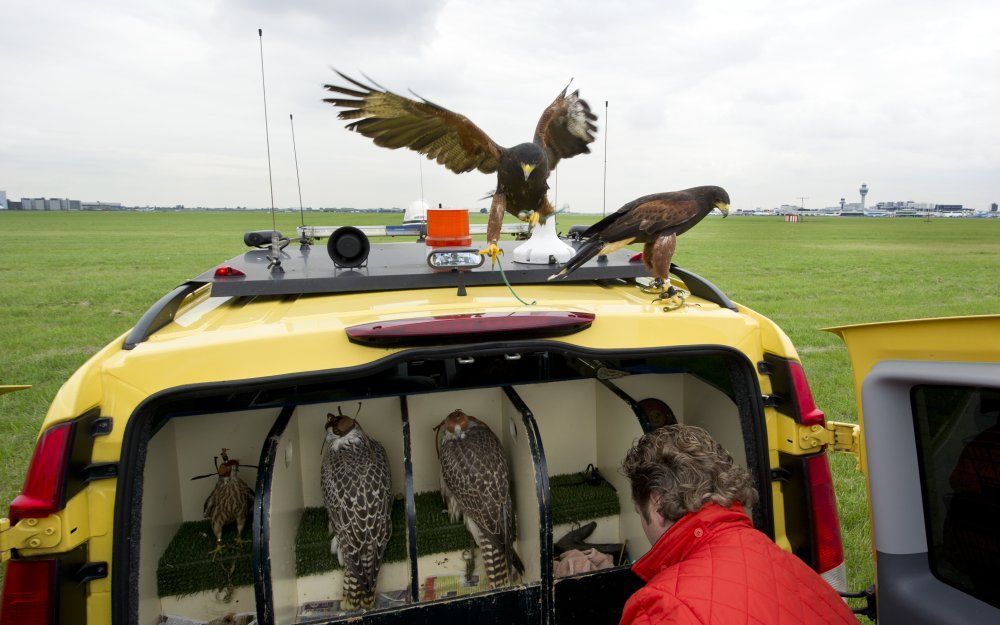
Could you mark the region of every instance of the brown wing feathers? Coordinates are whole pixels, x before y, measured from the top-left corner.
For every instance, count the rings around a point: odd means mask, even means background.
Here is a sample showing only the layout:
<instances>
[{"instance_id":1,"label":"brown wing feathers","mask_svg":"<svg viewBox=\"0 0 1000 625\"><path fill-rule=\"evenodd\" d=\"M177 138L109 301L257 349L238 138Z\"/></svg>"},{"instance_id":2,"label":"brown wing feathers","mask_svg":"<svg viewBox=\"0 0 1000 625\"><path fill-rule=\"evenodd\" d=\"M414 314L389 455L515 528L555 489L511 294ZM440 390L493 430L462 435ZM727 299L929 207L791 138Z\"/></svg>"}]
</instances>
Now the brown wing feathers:
<instances>
[{"instance_id":1,"label":"brown wing feathers","mask_svg":"<svg viewBox=\"0 0 1000 625\"><path fill-rule=\"evenodd\" d=\"M536 127L534 142L545 149L549 168L554 169L560 159L590 152L588 144L595 140L596 125L592 123L596 118L586 101L580 98L578 89L567 96L568 85L543 112Z\"/></svg>"},{"instance_id":2,"label":"brown wing feathers","mask_svg":"<svg viewBox=\"0 0 1000 625\"><path fill-rule=\"evenodd\" d=\"M339 112L339 119L355 120L346 127L373 139L377 145L391 149L410 148L447 167L457 174L477 169L484 173L492 173L497 170L502 149L484 132L465 117L422 98L418 101L388 91L371 81L376 86L370 86L337 72L345 80L354 86L325 85L326 90L341 95L323 100L346 110Z\"/></svg>"}]
</instances>

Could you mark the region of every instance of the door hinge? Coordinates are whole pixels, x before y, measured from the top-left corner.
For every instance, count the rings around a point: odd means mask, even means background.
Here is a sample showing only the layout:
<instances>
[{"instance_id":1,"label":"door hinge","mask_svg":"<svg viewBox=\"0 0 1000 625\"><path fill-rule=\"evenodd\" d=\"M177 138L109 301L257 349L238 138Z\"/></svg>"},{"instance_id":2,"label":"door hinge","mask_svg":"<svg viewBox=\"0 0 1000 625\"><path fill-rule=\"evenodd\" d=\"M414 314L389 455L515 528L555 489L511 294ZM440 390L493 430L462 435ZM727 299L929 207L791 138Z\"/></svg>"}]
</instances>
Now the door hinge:
<instances>
[{"instance_id":1,"label":"door hinge","mask_svg":"<svg viewBox=\"0 0 1000 625\"><path fill-rule=\"evenodd\" d=\"M61 519L57 516L53 515L43 518L29 518L23 519L12 526L7 518L0 519L0 562L8 560L11 556L11 549L37 549L54 547L61 542Z\"/></svg>"},{"instance_id":2,"label":"door hinge","mask_svg":"<svg viewBox=\"0 0 1000 625\"><path fill-rule=\"evenodd\" d=\"M860 455L860 427L856 424L831 421L826 421L825 426L819 425L805 426L799 425L798 445L804 450L814 450L824 446L834 451L852 454L856 456Z\"/></svg>"}]
</instances>

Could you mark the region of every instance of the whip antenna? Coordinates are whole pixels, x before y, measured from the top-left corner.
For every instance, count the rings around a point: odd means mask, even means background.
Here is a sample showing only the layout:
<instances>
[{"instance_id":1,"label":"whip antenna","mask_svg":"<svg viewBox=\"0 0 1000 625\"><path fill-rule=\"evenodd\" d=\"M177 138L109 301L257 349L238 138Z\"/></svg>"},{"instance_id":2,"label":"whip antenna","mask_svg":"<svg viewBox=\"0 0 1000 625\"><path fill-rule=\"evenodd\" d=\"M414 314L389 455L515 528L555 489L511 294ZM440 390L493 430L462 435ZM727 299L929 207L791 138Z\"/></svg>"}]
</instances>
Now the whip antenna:
<instances>
[{"instance_id":1,"label":"whip antenna","mask_svg":"<svg viewBox=\"0 0 1000 625\"><path fill-rule=\"evenodd\" d=\"M607 133L608 125L608 102L606 99L605 104L605 129L603 134L604 138L604 161L603 186L602 215L606 216L606 197L607 175L607 141L608 131Z\"/></svg>"},{"instance_id":2,"label":"whip antenna","mask_svg":"<svg viewBox=\"0 0 1000 625\"><path fill-rule=\"evenodd\" d=\"M266 99L266 84L264 70L264 61L262 39L262 29L258 27L260 49L262 89L265 123L265 131L267 150L268 172L268 178L271 204L272 228L271 244L269 260L269 268L275 271L282 271L280 260L280 241L276 227L276 221L273 190L273 185L270 150L268 121Z\"/></svg>"},{"instance_id":3,"label":"whip antenna","mask_svg":"<svg viewBox=\"0 0 1000 625\"><path fill-rule=\"evenodd\" d=\"M299 200L301 225L303 230L299 239L300 246L307 246L308 244L304 232L305 225L304 218L304 211L301 190L301 186L297 156L297 150L295 136L293 115L289 114L291 129L291 133L293 145L293 151Z\"/></svg>"},{"instance_id":4,"label":"whip antenna","mask_svg":"<svg viewBox=\"0 0 1000 625\"><path fill-rule=\"evenodd\" d=\"M418 153L418 165L419 169L420 189L420 199L423 204L425 204L424 193L424 184L422 172L422 165L423 155Z\"/></svg>"}]
</instances>

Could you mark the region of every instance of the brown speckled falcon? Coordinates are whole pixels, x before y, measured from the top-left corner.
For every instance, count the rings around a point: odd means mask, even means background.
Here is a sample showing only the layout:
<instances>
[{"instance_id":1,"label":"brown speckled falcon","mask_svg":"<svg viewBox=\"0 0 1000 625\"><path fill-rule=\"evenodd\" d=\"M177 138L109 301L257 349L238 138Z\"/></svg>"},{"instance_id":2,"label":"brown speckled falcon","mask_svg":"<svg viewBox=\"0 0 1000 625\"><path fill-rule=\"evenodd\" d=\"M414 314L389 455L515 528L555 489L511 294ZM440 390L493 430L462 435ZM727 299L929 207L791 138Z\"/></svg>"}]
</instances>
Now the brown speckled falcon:
<instances>
[{"instance_id":1,"label":"brown speckled falcon","mask_svg":"<svg viewBox=\"0 0 1000 625\"><path fill-rule=\"evenodd\" d=\"M514 512L511 498L508 467L501 443L488 426L476 418L456 409L437 428L437 447L441 468L441 487L452 521L464 517L465 524L477 545L481 549L490 587L494 588L512 584L516 573L523 574L524 566L514 548Z\"/></svg>"},{"instance_id":2,"label":"brown speckled falcon","mask_svg":"<svg viewBox=\"0 0 1000 625\"><path fill-rule=\"evenodd\" d=\"M642 256L644 264L651 272L659 288L665 283L669 286L660 297L671 297L675 292L669 285L669 271L676 244L676 237L692 228L714 209L719 209L723 216L728 215L730 199L726 191L718 186L702 186L684 190L644 196L630 202L591 226L580 235L584 242L560 272L550 277L549 280L564 277L584 264L598 254L608 254L633 243L645 243Z\"/></svg>"},{"instance_id":3,"label":"brown speckled falcon","mask_svg":"<svg viewBox=\"0 0 1000 625\"><path fill-rule=\"evenodd\" d=\"M505 211L529 224L543 223L555 210L546 197L548 176L561 159L589 152L589 144L595 140L596 117L577 91L567 95L569 84L543 112L536 127L533 141L506 148L500 146L467 118L417 96L415 100L395 94L377 85L371 86L336 72L353 86L324 85L327 90L342 95L323 100L344 109L339 115L340 119L355 120L346 127L373 139L377 145L393 149L406 147L425 155L458 174L476 169L485 174L497 172L497 186L493 195L487 231L488 247L482 251L494 260L500 252L497 244Z\"/></svg>"},{"instance_id":4,"label":"brown speckled falcon","mask_svg":"<svg viewBox=\"0 0 1000 625\"><path fill-rule=\"evenodd\" d=\"M368 436L354 419L343 415L328 414L321 464L321 484L329 521L329 530L332 535L331 550L344 568L343 606L345 610L372 609L375 605L377 578L391 533L391 516L392 494L390 470L386 450L379 442Z\"/></svg>"},{"instance_id":5,"label":"brown speckled falcon","mask_svg":"<svg viewBox=\"0 0 1000 625\"><path fill-rule=\"evenodd\" d=\"M254 492L238 475L240 464L239 459L229 459L227 448L223 448L221 453L222 463L217 466L218 479L213 490L204 502L203 511L204 517L209 519L216 541L216 547L211 551L212 559L223 549L222 534L224 526L230 523L236 523L237 535L235 541L238 545L243 543L241 535L253 504ZM200 479L206 476L199 476L191 479Z\"/></svg>"}]
</instances>

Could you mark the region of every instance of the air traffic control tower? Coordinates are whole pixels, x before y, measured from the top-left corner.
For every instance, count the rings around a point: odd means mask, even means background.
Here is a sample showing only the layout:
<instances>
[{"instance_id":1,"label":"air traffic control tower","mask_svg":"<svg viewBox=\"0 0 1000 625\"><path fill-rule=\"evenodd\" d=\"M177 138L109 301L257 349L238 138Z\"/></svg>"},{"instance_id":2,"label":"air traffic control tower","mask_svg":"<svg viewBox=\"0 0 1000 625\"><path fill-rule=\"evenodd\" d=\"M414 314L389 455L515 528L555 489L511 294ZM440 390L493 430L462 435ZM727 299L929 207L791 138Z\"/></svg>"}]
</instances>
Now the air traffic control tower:
<instances>
[{"instance_id":1,"label":"air traffic control tower","mask_svg":"<svg viewBox=\"0 0 1000 625\"><path fill-rule=\"evenodd\" d=\"M865 183L863 183L859 190L861 201L861 207L863 211L865 208L865 204L866 196L868 193L868 185Z\"/></svg>"}]
</instances>

